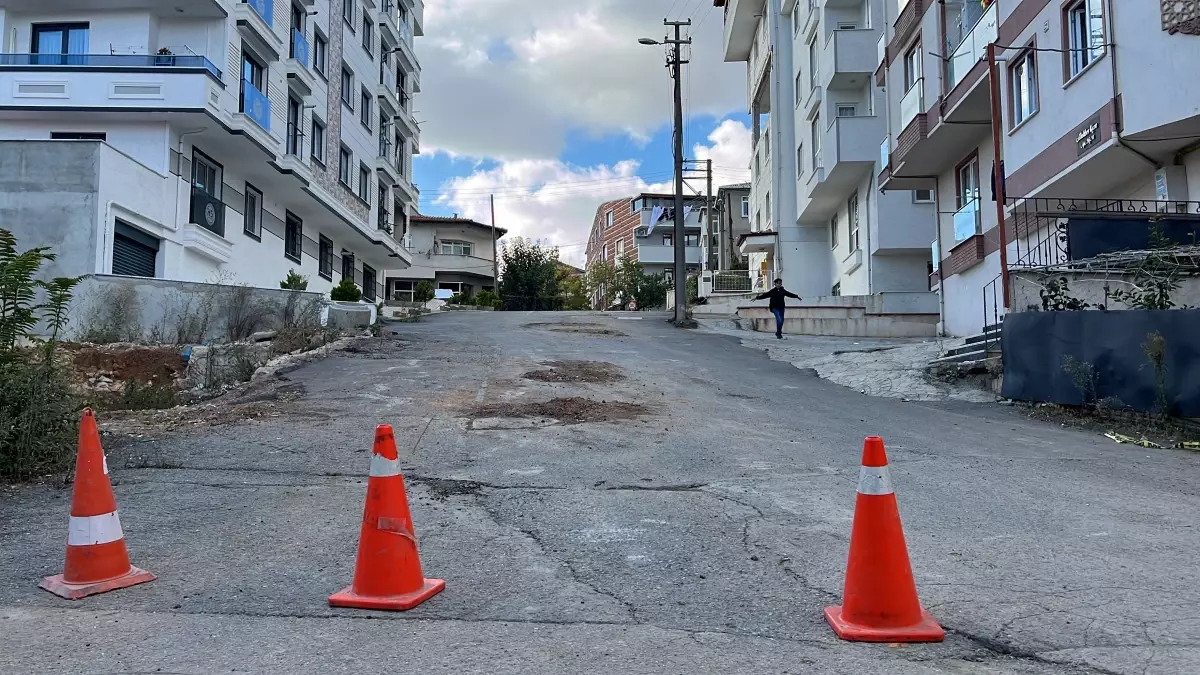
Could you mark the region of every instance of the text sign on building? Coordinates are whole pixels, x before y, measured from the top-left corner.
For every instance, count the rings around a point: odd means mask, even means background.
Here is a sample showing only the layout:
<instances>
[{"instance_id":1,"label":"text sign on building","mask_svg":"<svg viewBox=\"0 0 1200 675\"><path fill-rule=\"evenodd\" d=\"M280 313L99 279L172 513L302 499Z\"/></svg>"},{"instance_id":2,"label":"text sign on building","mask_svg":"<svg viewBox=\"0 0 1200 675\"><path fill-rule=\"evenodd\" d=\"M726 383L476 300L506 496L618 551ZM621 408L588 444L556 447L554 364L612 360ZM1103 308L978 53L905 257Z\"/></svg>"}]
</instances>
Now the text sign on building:
<instances>
[{"instance_id":1,"label":"text sign on building","mask_svg":"<svg viewBox=\"0 0 1200 675\"><path fill-rule=\"evenodd\" d=\"M1076 140L1078 156L1082 156L1091 150L1098 142L1100 138L1100 116L1097 114L1085 122L1078 129L1076 135Z\"/></svg>"}]
</instances>

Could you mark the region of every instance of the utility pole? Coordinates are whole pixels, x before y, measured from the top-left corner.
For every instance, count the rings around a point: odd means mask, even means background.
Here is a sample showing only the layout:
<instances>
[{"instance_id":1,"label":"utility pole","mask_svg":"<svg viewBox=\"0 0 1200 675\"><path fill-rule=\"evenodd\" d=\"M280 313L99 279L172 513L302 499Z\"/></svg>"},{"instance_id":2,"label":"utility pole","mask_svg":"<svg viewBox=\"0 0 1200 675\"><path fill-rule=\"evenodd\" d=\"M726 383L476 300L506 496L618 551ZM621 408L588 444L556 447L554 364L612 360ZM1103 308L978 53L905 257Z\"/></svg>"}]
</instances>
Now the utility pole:
<instances>
[{"instance_id":1,"label":"utility pole","mask_svg":"<svg viewBox=\"0 0 1200 675\"><path fill-rule=\"evenodd\" d=\"M1003 161L1001 95L1000 73L997 61L997 44L993 42L987 45L987 58L989 71L994 162L993 177L999 237L999 246L1003 300L1003 306L1006 312L1010 309L1010 289L1007 250L1008 244L1005 213L1006 200Z\"/></svg>"},{"instance_id":2,"label":"utility pole","mask_svg":"<svg viewBox=\"0 0 1200 675\"><path fill-rule=\"evenodd\" d=\"M705 242L704 250L711 250L715 233L714 229L713 208L714 201L713 196L713 183L712 162L711 158L706 160L707 185L706 194L706 217L708 220L708 226L705 230L705 236L709 240ZM711 263L711 253L707 262Z\"/></svg>"},{"instance_id":3,"label":"utility pole","mask_svg":"<svg viewBox=\"0 0 1200 675\"><path fill-rule=\"evenodd\" d=\"M675 179L674 260L675 310L673 323L678 327L686 327L688 323L686 309L687 305L686 286L687 271L686 256L686 236L684 212L683 177L684 158L681 66L689 62L682 59L682 46L691 44L691 38L682 39L681 28L691 25L691 20L681 21L670 21L664 18L664 25L674 27L674 39L665 39L663 43L671 45L668 65L671 69L674 87L674 157Z\"/></svg>"},{"instance_id":4,"label":"utility pole","mask_svg":"<svg viewBox=\"0 0 1200 675\"><path fill-rule=\"evenodd\" d=\"M494 193L490 197L491 221L491 234L493 245L493 290L497 295L499 291L498 268L498 252L496 232L496 223L495 212Z\"/></svg>"}]
</instances>

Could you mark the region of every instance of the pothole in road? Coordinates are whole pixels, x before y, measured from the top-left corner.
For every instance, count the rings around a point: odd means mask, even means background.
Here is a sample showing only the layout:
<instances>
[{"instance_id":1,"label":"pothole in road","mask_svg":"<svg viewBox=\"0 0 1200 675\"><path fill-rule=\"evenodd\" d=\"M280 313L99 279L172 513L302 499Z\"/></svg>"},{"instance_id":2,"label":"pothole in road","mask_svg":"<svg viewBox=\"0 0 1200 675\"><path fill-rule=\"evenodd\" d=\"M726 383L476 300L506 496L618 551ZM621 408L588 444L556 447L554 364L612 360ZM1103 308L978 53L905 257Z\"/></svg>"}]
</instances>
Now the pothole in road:
<instances>
[{"instance_id":1,"label":"pothole in road","mask_svg":"<svg viewBox=\"0 0 1200 675\"><path fill-rule=\"evenodd\" d=\"M524 325L525 328L536 328L555 332L613 336L626 336L626 334L620 331L605 327L601 324L587 323L530 323Z\"/></svg>"},{"instance_id":2,"label":"pothole in road","mask_svg":"<svg viewBox=\"0 0 1200 675\"><path fill-rule=\"evenodd\" d=\"M629 420L649 414L649 408L643 405L618 401L600 401L579 397L563 397L541 402L510 402L479 405L469 409L467 414L472 420L505 418L555 420L562 424L577 424Z\"/></svg>"},{"instance_id":3,"label":"pothole in road","mask_svg":"<svg viewBox=\"0 0 1200 675\"><path fill-rule=\"evenodd\" d=\"M474 496L480 494L483 487L480 483L468 480L460 480L423 477L409 477L410 481L419 483L429 490L431 497L443 501L453 496Z\"/></svg>"},{"instance_id":4,"label":"pothole in road","mask_svg":"<svg viewBox=\"0 0 1200 675\"><path fill-rule=\"evenodd\" d=\"M522 377L529 380L558 383L591 383L595 384L615 382L624 379L618 366L606 362L571 360L545 362L541 364L551 369L526 372Z\"/></svg>"}]
</instances>

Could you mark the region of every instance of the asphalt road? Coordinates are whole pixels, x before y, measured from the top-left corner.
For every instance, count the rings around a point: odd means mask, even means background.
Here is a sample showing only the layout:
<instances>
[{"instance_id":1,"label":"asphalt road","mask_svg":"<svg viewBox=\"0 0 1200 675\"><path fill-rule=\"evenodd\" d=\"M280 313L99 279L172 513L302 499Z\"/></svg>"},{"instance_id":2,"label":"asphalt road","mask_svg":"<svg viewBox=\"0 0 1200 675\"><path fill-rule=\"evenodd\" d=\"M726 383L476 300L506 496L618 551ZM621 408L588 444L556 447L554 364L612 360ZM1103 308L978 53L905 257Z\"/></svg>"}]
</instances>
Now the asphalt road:
<instances>
[{"instance_id":1,"label":"asphalt road","mask_svg":"<svg viewBox=\"0 0 1200 675\"><path fill-rule=\"evenodd\" d=\"M455 673L768 673L918 675L933 674L1200 673L1200 456L1120 446L1100 437L1024 419L1010 407L869 398L742 347L732 337L671 329L659 316L468 314L440 316L396 328L397 336L370 349L317 362L287 376L307 392L288 415L236 425L185 431L110 452L115 489L133 562L160 575L153 583L71 603L36 588L41 577L61 571L70 490L51 486L24 487L0 492L0 673ZM949 632L944 644L899 646L840 643L822 620L822 609L840 596L863 437L885 437L921 600ZM374 424L395 425L426 575L447 580L447 591L408 614L330 609L325 599L351 581ZM576 424L468 418L475 403L522 405L567 396L644 404L645 416L616 422ZM613 363L627 379L606 385L526 381L521 375L557 358ZM533 322L592 323L624 335L563 332Z\"/></svg>"}]
</instances>

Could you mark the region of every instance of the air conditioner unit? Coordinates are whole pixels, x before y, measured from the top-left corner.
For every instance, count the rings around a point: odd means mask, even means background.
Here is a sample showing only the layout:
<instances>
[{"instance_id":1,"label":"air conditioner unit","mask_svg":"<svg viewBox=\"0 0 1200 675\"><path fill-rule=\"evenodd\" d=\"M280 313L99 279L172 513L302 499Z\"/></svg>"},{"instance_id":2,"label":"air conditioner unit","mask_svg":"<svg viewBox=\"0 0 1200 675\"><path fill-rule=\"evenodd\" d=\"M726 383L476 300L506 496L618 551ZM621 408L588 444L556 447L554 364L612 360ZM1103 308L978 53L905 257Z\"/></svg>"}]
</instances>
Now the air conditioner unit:
<instances>
[{"instance_id":1,"label":"air conditioner unit","mask_svg":"<svg viewBox=\"0 0 1200 675\"><path fill-rule=\"evenodd\" d=\"M635 237L645 237L649 236L650 232L648 227L638 227L635 231Z\"/></svg>"}]
</instances>

